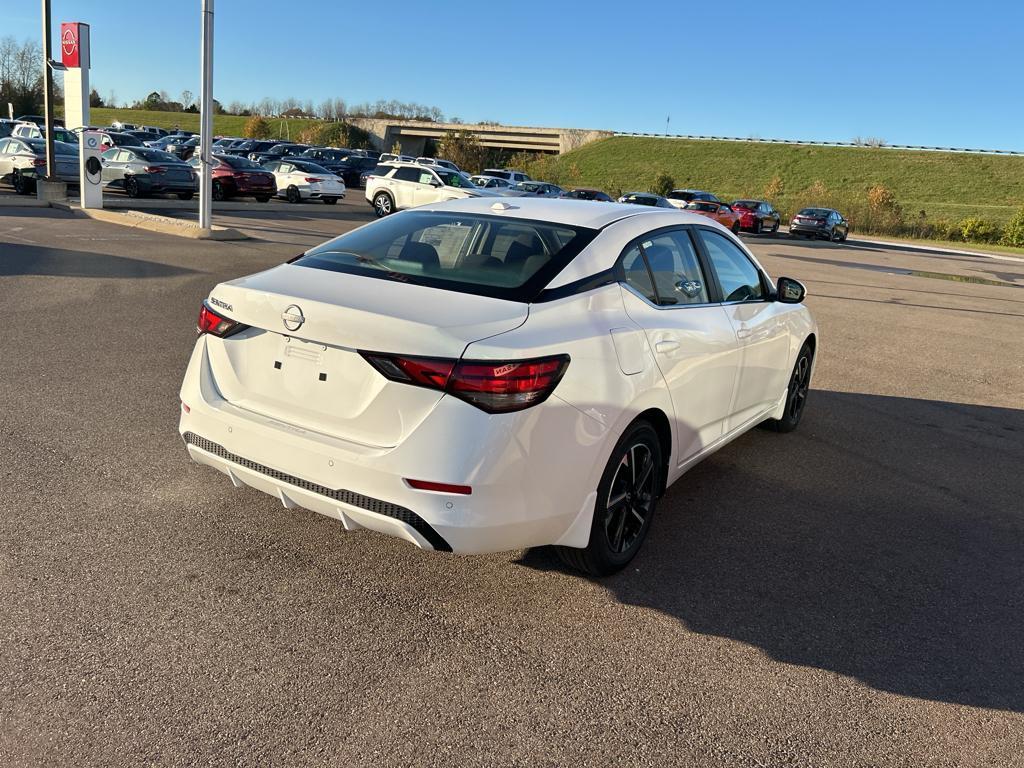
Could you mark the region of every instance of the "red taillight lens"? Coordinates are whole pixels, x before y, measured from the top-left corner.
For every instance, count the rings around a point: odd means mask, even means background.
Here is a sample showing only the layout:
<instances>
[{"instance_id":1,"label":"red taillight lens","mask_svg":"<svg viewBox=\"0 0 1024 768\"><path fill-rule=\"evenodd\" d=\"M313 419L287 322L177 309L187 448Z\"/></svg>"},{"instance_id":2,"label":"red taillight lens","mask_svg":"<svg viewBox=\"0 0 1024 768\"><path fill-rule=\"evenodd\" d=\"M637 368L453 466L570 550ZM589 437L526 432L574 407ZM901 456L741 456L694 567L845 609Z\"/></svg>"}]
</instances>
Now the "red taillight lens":
<instances>
[{"instance_id":1,"label":"red taillight lens","mask_svg":"<svg viewBox=\"0 0 1024 768\"><path fill-rule=\"evenodd\" d=\"M146 173L154 174L155 173L164 173L166 170L166 168L162 166L148 166L144 168Z\"/></svg>"},{"instance_id":2,"label":"red taillight lens","mask_svg":"<svg viewBox=\"0 0 1024 768\"><path fill-rule=\"evenodd\" d=\"M34 158L32 162L32 166L45 166L47 162L45 156L40 158Z\"/></svg>"},{"instance_id":3,"label":"red taillight lens","mask_svg":"<svg viewBox=\"0 0 1024 768\"><path fill-rule=\"evenodd\" d=\"M245 326L233 320L220 316L208 307L205 302L201 306L197 324L197 333L200 335L207 333L220 337L224 337L243 329Z\"/></svg>"},{"instance_id":4,"label":"red taillight lens","mask_svg":"<svg viewBox=\"0 0 1024 768\"><path fill-rule=\"evenodd\" d=\"M304 179L306 183L318 183L324 181L324 179L315 177L307 177Z\"/></svg>"},{"instance_id":5,"label":"red taillight lens","mask_svg":"<svg viewBox=\"0 0 1024 768\"><path fill-rule=\"evenodd\" d=\"M411 358L367 352L361 352L365 359L389 380L442 390L489 413L500 413L521 410L543 402L553 391L564 374L570 360L568 355L513 361L460 361L432 358Z\"/></svg>"}]
</instances>

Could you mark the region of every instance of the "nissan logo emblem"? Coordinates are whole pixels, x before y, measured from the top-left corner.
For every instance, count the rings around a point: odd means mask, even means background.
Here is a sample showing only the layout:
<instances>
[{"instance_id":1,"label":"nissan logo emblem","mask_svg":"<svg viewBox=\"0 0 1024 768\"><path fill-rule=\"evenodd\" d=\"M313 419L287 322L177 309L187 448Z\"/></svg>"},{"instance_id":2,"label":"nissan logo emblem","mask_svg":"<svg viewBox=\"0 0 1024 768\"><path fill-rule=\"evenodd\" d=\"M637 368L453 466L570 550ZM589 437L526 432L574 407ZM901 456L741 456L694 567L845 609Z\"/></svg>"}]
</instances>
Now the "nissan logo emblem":
<instances>
[{"instance_id":1,"label":"nissan logo emblem","mask_svg":"<svg viewBox=\"0 0 1024 768\"><path fill-rule=\"evenodd\" d=\"M286 329L290 331L296 331L302 326L305 320L301 308L293 304L286 308L281 318Z\"/></svg>"}]
</instances>

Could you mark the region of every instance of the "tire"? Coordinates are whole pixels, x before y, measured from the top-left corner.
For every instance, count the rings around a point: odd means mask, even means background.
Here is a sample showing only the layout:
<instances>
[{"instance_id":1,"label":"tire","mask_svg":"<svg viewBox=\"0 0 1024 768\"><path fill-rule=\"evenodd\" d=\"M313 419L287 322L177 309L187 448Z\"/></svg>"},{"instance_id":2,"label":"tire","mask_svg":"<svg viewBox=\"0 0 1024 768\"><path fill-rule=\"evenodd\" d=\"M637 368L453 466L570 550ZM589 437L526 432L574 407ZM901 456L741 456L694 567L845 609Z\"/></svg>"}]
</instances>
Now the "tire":
<instances>
[{"instance_id":1,"label":"tire","mask_svg":"<svg viewBox=\"0 0 1024 768\"><path fill-rule=\"evenodd\" d=\"M293 184L287 188L286 193L286 198L289 203L295 204L301 202L301 195L298 189Z\"/></svg>"},{"instance_id":2,"label":"tire","mask_svg":"<svg viewBox=\"0 0 1024 768\"><path fill-rule=\"evenodd\" d=\"M755 222L752 230L754 235L760 235L763 229L761 219L757 218Z\"/></svg>"},{"instance_id":3,"label":"tire","mask_svg":"<svg viewBox=\"0 0 1024 768\"><path fill-rule=\"evenodd\" d=\"M830 242L840 242L841 238L837 230L833 229L830 233L829 238Z\"/></svg>"},{"instance_id":4,"label":"tire","mask_svg":"<svg viewBox=\"0 0 1024 768\"><path fill-rule=\"evenodd\" d=\"M846 242L848 237L848 230L844 231L842 236L841 238L841 242Z\"/></svg>"},{"instance_id":5,"label":"tire","mask_svg":"<svg viewBox=\"0 0 1024 768\"><path fill-rule=\"evenodd\" d=\"M266 203L270 200L270 196L262 195L257 195L259 196L255 196L255 200L260 203Z\"/></svg>"},{"instance_id":6,"label":"tire","mask_svg":"<svg viewBox=\"0 0 1024 768\"><path fill-rule=\"evenodd\" d=\"M226 191L223 186L219 181L213 181L211 193L213 201L224 201L227 196Z\"/></svg>"},{"instance_id":7,"label":"tire","mask_svg":"<svg viewBox=\"0 0 1024 768\"><path fill-rule=\"evenodd\" d=\"M323 198L323 202L328 205L336 205L338 201L338 198Z\"/></svg>"},{"instance_id":8,"label":"tire","mask_svg":"<svg viewBox=\"0 0 1024 768\"><path fill-rule=\"evenodd\" d=\"M559 557L569 566L593 576L605 576L617 572L629 564L639 550L650 528L662 485L664 465L660 441L653 427L647 421L638 421L629 427L617 443L599 483L589 542L585 549L556 547ZM632 475L634 468L640 473L638 477Z\"/></svg>"},{"instance_id":9,"label":"tire","mask_svg":"<svg viewBox=\"0 0 1024 768\"><path fill-rule=\"evenodd\" d=\"M32 186L31 181L27 179L16 169L13 174L12 183L16 194L22 195L26 195L30 194Z\"/></svg>"},{"instance_id":10,"label":"tire","mask_svg":"<svg viewBox=\"0 0 1024 768\"><path fill-rule=\"evenodd\" d=\"M141 196L141 194L137 180L133 177L130 176L125 179L125 189L129 198L137 198Z\"/></svg>"},{"instance_id":11,"label":"tire","mask_svg":"<svg viewBox=\"0 0 1024 768\"><path fill-rule=\"evenodd\" d=\"M775 222L771 230L770 230L772 234L777 234L779 230L780 225L780 221L775 221Z\"/></svg>"},{"instance_id":12,"label":"tire","mask_svg":"<svg viewBox=\"0 0 1024 768\"><path fill-rule=\"evenodd\" d=\"M733 223L733 224L730 228L733 234L738 235L740 231L741 227L738 221Z\"/></svg>"},{"instance_id":13,"label":"tire","mask_svg":"<svg viewBox=\"0 0 1024 768\"><path fill-rule=\"evenodd\" d=\"M813 358L813 352L809 344L805 343L797 357L789 383L784 415L781 419L772 419L765 422L766 427L780 433L788 433L796 429L805 409L809 387Z\"/></svg>"},{"instance_id":14,"label":"tire","mask_svg":"<svg viewBox=\"0 0 1024 768\"><path fill-rule=\"evenodd\" d=\"M193 199L195 193L189 192L183 193L177 193L178 200L188 201Z\"/></svg>"},{"instance_id":15,"label":"tire","mask_svg":"<svg viewBox=\"0 0 1024 768\"><path fill-rule=\"evenodd\" d=\"M394 209L394 203L390 195L385 192L380 192L375 195L373 199L373 206L375 214L378 218L382 218L392 213Z\"/></svg>"}]
</instances>

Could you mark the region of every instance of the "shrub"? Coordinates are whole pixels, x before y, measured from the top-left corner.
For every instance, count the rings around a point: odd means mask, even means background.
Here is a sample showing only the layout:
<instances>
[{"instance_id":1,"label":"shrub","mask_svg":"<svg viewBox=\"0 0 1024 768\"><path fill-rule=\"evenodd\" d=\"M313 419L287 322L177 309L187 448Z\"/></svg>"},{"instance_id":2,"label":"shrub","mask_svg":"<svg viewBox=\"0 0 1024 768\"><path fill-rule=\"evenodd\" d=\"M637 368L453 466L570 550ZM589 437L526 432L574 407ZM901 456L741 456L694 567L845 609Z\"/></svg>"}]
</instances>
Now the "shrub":
<instances>
[{"instance_id":1,"label":"shrub","mask_svg":"<svg viewBox=\"0 0 1024 768\"><path fill-rule=\"evenodd\" d=\"M979 217L969 217L962 220L959 225L962 240L966 242L977 243L984 243L995 242L1000 239L1001 233L999 226L993 222Z\"/></svg>"},{"instance_id":2,"label":"shrub","mask_svg":"<svg viewBox=\"0 0 1024 768\"><path fill-rule=\"evenodd\" d=\"M243 129L243 137L253 139L267 139L271 137L272 133L270 123L265 119L259 116L254 116L247 120Z\"/></svg>"},{"instance_id":3,"label":"shrub","mask_svg":"<svg viewBox=\"0 0 1024 768\"><path fill-rule=\"evenodd\" d=\"M667 196L675 187L675 181L673 177L666 172L662 171L655 178L649 189L650 192L663 196Z\"/></svg>"},{"instance_id":4,"label":"shrub","mask_svg":"<svg viewBox=\"0 0 1024 768\"><path fill-rule=\"evenodd\" d=\"M438 141L437 150L440 157L454 163L461 169L470 173L479 173L484 167L485 152L475 134L469 130L461 129L454 131L449 131Z\"/></svg>"},{"instance_id":5,"label":"shrub","mask_svg":"<svg viewBox=\"0 0 1024 768\"><path fill-rule=\"evenodd\" d=\"M1017 212L1005 226L1000 243L1007 246L1024 247L1024 206L1017 211Z\"/></svg>"}]
</instances>

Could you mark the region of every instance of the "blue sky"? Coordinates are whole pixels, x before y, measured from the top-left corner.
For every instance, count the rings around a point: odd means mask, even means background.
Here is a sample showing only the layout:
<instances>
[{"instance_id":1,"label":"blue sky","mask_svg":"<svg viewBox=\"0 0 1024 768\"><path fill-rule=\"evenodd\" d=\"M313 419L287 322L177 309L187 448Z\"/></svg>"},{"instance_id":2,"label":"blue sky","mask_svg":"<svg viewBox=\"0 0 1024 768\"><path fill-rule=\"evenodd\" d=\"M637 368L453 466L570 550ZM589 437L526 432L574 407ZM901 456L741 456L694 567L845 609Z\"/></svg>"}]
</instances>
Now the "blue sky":
<instances>
[{"instance_id":1,"label":"blue sky","mask_svg":"<svg viewBox=\"0 0 1024 768\"><path fill-rule=\"evenodd\" d=\"M387 98L433 105L466 121L493 120L516 124L663 132L667 115L673 133L829 140L876 137L895 143L1024 150L1024 106L1019 78L1024 74L1023 0L844 2L635 2L535 0L360 3L331 0L217 0L216 11L215 94L223 103L293 96L301 100L341 96L350 104ZM154 90L199 92L199 0L140 3L124 0L53 0L53 22L81 20L92 24L93 58L92 83L104 96L115 90L119 101L132 101ZM38 37L40 24L38 0L5 0L0 36Z\"/></svg>"}]
</instances>

